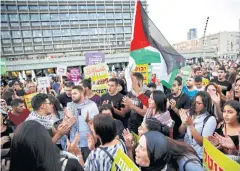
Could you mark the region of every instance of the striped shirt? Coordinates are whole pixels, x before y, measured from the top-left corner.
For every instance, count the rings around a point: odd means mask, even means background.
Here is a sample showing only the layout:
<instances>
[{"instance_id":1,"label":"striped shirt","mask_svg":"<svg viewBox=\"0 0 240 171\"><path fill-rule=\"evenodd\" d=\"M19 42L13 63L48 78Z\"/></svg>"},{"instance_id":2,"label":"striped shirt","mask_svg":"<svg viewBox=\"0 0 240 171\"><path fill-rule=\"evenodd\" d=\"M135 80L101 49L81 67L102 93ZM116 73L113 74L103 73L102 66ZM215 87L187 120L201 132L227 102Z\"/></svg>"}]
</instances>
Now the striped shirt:
<instances>
[{"instance_id":1,"label":"striped shirt","mask_svg":"<svg viewBox=\"0 0 240 171\"><path fill-rule=\"evenodd\" d=\"M112 161L110 157L101 149L99 148L97 148L91 152L88 157L85 163L84 168L85 171L111 171L112 165ZM102 147L107 150L112 157L114 158L118 148L119 148L126 153L127 151L125 145L122 140L118 140L122 142L120 142L117 144L113 146L107 147Z\"/></svg>"}]
</instances>

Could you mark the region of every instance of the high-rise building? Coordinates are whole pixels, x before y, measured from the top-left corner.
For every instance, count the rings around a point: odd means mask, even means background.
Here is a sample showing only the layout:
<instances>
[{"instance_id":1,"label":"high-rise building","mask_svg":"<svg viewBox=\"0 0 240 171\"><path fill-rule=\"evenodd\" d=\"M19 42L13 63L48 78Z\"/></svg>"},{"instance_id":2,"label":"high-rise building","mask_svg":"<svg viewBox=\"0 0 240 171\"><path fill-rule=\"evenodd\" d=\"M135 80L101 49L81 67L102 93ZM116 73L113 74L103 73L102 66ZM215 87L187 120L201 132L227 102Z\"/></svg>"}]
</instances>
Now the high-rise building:
<instances>
[{"instance_id":1,"label":"high-rise building","mask_svg":"<svg viewBox=\"0 0 240 171\"><path fill-rule=\"evenodd\" d=\"M192 28L188 30L190 31L187 32L187 40L192 40L197 38L197 29L196 28Z\"/></svg>"},{"instance_id":2,"label":"high-rise building","mask_svg":"<svg viewBox=\"0 0 240 171\"><path fill-rule=\"evenodd\" d=\"M51 56L61 58L61 55L65 57L72 54L83 57L83 53L90 51L102 51L106 54L124 53L129 52L129 47L131 39L132 25L132 21L134 17L135 0L13 0L1 0L1 54L2 58L6 58L11 61L19 60L38 59L42 59ZM142 4L146 7L146 0L142 0Z\"/></svg>"}]
</instances>

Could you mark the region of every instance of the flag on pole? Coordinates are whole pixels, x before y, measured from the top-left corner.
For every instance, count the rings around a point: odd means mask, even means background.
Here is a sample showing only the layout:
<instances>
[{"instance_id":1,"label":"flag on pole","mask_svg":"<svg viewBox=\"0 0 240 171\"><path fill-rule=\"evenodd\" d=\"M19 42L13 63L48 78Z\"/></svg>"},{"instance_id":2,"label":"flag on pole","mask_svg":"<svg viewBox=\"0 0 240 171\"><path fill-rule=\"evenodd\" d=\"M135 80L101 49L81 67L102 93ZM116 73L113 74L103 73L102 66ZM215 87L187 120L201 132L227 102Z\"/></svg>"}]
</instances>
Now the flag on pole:
<instances>
[{"instance_id":1,"label":"flag on pole","mask_svg":"<svg viewBox=\"0 0 240 171\"><path fill-rule=\"evenodd\" d=\"M18 73L19 79L19 81L22 83L24 83L24 80L21 74L21 72Z\"/></svg>"},{"instance_id":2,"label":"flag on pole","mask_svg":"<svg viewBox=\"0 0 240 171\"><path fill-rule=\"evenodd\" d=\"M36 81L36 76L34 70L31 71L32 78L31 76L32 82L34 82L34 78Z\"/></svg>"},{"instance_id":3,"label":"flag on pole","mask_svg":"<svg viewBox=\"0 0 240 171\"><path fill-rule=\"evenodd\" d=\"M24 69L22 72L22 77L24 80L28 80L27 79Z\"/></svg>"},{"instance_id":4,"label":"flag on pole","mask_svg":"<svg viewBox=\"0 0 240 171\"><path fill-rule=\"evenodd\" d=\"M173 71L180 68L184 66L185 62L184 57L177 52L168 42L162 34L148 16L141 4L140 0L136 0L135 12L135 16L133 28L132 39L130 47L130 55L128 69L125 70L128 72L134 70L137 64L154 64L155 68L159 71L156 73L159 78L167 83ZM174 72L174 74L176 73L178 72Z\"/></svg>"}]
</instances>

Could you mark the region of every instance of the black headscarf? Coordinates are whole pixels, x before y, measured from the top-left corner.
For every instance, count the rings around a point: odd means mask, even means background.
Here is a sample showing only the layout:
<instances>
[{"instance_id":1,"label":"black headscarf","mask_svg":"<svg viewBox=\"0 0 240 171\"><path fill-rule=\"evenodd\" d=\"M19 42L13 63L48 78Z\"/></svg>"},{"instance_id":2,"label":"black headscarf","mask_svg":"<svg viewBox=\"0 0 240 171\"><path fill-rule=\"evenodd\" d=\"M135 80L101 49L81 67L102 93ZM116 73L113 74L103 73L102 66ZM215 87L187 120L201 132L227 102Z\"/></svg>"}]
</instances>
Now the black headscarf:
<instances>
[{"instance_id":1,"label":"black headscarf","mask_svg":"<svg viewBox=\"0 0 240 171\"><path fill-rule=\"evenodd\" d=\"M142 167L141 170L144 171L160 171L164 168L166 164L165 159L167 155L167 144L168 140L167 139L162 133L155 131L150 131L144 134L144 135L146 139L147 148L148 156L150 160L150 166L148 167Z\"/></svg>"}]
</instances>

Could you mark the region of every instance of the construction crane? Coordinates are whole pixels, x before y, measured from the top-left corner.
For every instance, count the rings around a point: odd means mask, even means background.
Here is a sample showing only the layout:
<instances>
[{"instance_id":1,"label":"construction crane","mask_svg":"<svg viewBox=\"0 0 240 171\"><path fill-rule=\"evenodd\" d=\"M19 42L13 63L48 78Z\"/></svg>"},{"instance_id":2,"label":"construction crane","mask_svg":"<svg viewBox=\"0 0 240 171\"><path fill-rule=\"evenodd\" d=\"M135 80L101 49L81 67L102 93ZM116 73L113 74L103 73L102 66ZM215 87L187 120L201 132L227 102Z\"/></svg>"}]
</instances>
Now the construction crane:
<instances>
[{"instance_id":1,"label":"construction crane","mask_svg":"<svg viewBox=\"0 0 240 171\"><path fill-rule=\"evenodd\" d=\"M200 57L200 64L202 62L205 57L205 49L206 45L205 47L206 37L206 33L209 19L209 17L207 17L207 18L204 30L203 41L203 55L202 60Z\"/></svg>"}]
</instances>

